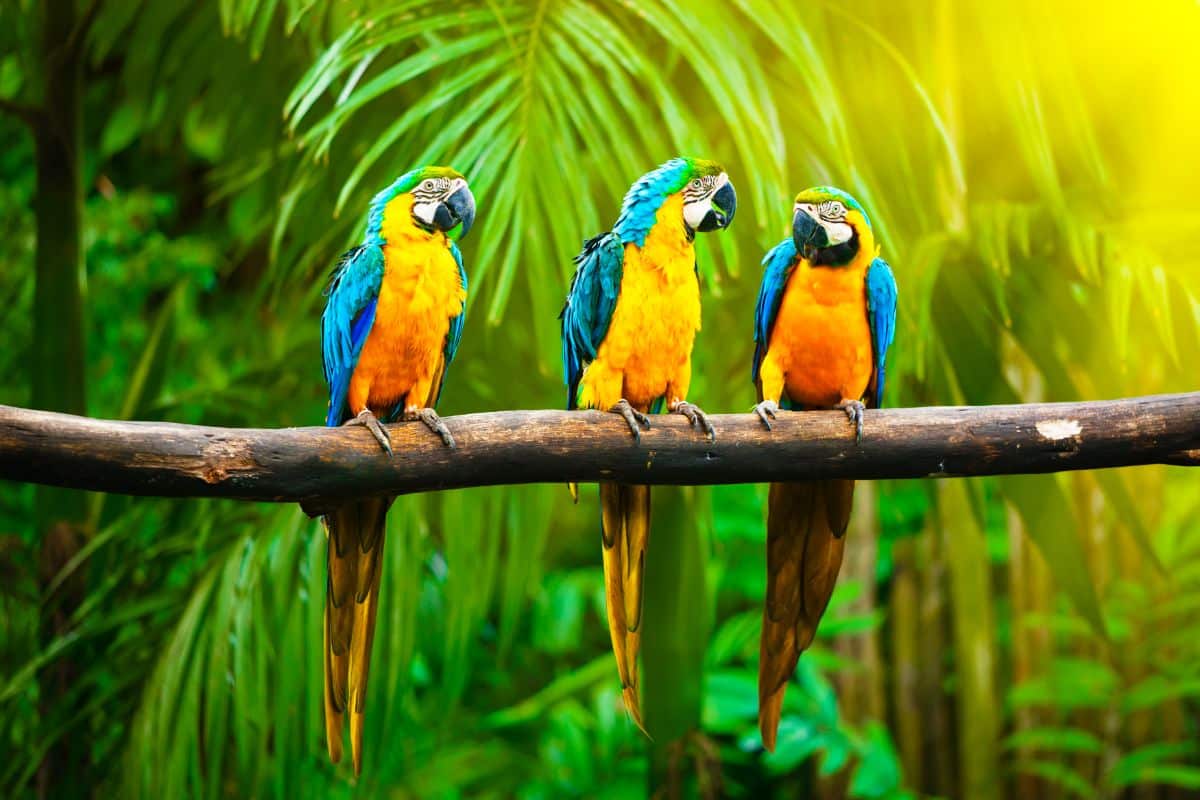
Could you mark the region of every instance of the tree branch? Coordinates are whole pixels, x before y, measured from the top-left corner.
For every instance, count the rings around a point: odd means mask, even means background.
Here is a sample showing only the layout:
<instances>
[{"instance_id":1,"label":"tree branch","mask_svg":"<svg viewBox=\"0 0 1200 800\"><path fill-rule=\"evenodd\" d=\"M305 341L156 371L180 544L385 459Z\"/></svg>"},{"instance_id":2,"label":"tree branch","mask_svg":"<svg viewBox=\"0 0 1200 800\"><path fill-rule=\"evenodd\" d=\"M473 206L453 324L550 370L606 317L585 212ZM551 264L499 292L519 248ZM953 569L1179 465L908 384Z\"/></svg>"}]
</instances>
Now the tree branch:
<instances>
[{"instance_id":1,"label":"tree branch","mask_svg":"<svg viewBox=\"0 0 1200 800\"><path fill-rule=\"evenodd\" d=\"M655 417L638 445L619 416L597 412L513 411L465 415L446 419L459 447L449 450L419 422L390 425L395 457L389 460L363 428L229 429L156 422L117 422L0 406L0 479L138 495L224 497L283 502L301 501L311 513L327 507L331 500L364 494L401 493L487 485L612 480L652 484L717 484L842 477L864 479L969 476L1062 471L1159 463L1200 467L1200 392L1096 402L972 407L936 407L867 411L863 442L856 445L850 424L841 412L782 413L770 432L750 413L712 416L718 436L711 444L677 415Z\"/></svg>"}]
</instances>

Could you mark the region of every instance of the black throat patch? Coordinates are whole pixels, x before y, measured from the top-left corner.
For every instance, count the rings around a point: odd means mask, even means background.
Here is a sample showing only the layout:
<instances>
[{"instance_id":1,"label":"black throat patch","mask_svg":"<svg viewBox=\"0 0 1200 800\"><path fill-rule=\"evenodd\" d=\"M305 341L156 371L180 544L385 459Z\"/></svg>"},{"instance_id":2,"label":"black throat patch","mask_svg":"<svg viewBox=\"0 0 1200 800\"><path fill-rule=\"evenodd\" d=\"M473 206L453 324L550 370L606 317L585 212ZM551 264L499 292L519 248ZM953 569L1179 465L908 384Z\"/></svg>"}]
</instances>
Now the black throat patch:
<instances>
[{"instance_id":1,"label":"black throat patch","mask_svg":"<svg viewBox=\"0 0 1200 800\"><path fill-rule=\"evenodd\" d=\"M850 263L859 252L860 242L857 230L852 228L853 232L851 238L845 242L825 248L806 248L804 255L812 266L843 266Z\"/></svg>"}]
</instances>

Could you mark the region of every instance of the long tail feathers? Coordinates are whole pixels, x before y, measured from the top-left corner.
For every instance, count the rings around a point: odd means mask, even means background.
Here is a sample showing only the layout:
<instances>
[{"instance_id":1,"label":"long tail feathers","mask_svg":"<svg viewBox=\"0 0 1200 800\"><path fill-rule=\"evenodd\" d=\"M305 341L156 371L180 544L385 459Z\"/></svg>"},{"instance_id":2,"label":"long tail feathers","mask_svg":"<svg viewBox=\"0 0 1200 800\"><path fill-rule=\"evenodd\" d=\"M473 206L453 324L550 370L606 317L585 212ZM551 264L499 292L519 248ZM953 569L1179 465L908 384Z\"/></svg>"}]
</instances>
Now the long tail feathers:
<instances>
[{"instance_id":1,"label":"long tail feathers","mask_svg":"<svg viewBox=\"0 0 1200 800\"><path fill-rule=\"evenodd\" d=\"M800 653L811 644L834 587L842 559L845 533L851 511L854 483L850 479L771 484L769 493L767 554L768 578L760 650L759 683L759 725L764 747L774 752L785 689L796 667Z\"/></svg>"},{"instance_id":2,"label":"long tail feathers","mask_svg":"<svg viewBox=\"0 0 1200 800\"><path fill-rule=\"evenodd\" d=\"M327 578L327 597L325 613L325 712L327 743L331 760L339 763L343 752L343 719L348 709L350 718L352 759L356 776L361 772L363 719L371 648L374 634L383 552L386 513L391 503L391 498L373 498L347 503L323 519L328 537Z\"/></svg>"},{"instance_id":3,"label":"long tail feathers","mask_svg":"<svg viewBox=\"0 0 1200 800\"><path fill-rule=\"evenodd\" d=\"M650 487L604 483L600 485L603 551L607 613L613 650L616 658L624 702L635 723L645 733L638 694L637 658L640 646L644 562L650 527Z\"/></svg>"}]
</instances>

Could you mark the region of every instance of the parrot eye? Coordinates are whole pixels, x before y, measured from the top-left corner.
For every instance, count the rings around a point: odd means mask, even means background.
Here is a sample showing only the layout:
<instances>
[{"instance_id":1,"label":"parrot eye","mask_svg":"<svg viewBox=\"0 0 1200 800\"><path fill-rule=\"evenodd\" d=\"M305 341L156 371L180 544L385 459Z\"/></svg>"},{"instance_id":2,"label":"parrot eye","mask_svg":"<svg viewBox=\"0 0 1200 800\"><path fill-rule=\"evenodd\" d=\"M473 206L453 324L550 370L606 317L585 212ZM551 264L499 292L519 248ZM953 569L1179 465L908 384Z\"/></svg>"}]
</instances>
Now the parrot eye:
<instances>
[{"instance_id":1,"label":"parrot eye","mask_svg":"<svg viewBox=\"0 0 1200 800\"><path fill-rule=\"evenodd\" d=\"M829 219L839 219L845 216L846 211L842 203L835 201L828 201L820 206L819 212L822 217Z\"/></svg>"},{"instance_id":2,"label":"parrot eye","mask_svg":"<svg viewBox=\"0 0 1200 800\"><path fill-rule=\"evenodd\" d=\"M701 183L700 179L696 178L691 181L691 188L695 189L699 189L701 187Z\"/></svg>"},{"instance_id":3,"label":"parrot eye","mask_svg":"<svg viewBox=\"0 0 1200 800\"><path fill-rule=\"evenodd\" d=\"M434 183L431 179L427 179L422 182L422 189L428 191L433 191Z\"/></svg>"}]
</instances>

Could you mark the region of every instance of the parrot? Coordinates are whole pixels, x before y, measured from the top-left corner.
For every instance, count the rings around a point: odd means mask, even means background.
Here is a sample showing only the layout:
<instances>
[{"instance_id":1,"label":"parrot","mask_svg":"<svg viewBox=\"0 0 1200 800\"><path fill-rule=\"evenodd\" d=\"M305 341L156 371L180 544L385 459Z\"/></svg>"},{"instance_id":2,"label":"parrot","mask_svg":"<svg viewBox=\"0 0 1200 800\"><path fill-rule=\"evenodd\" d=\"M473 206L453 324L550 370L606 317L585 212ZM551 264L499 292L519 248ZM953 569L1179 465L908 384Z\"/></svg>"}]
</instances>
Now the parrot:
<instances>
[{"instance_id":1,"label":"parrot","mask_svg":"<svg viewBox=\"0 0 1200 800\"><path fill-rule=\"evenodd\" d=\"M880 256L868 214L853 197L839 189L824 186L807 189L795 197L791 236L767 252L755 312L752 375L759 401L753 411L769 431L780 409L842 409L862 442L864 401L871 407L880 408L884 396L887 356L896 330L897 288L891 268ZM759 689L759 726L764 747L773 752L785 689L802 651L810 645L833 590L840 567L854 489L853 480L833 479L770 484L767 515L767 587L760 644Z\"/></svg>"},{"instance_id":2,"label":"parrot","mask_svg":"<svg viewBox=\"0 0 1200 800\"><path fill-rule=\"evenodd\" d=\"M323 368L329 394L326 426L359 425L368 429L388 457L393 456L389 434L382 423L398 420L421 421L449 447L455 447L453 436L434 410L448 366L455 357L463 332L468 281L457 241L471 229L475 214L475 201L464 175L448 167L427 166L406 172L373 198L368 209L364 241L339 258L325 293L326 303L321 319ZM395 497L373 497L347 501L321 517L327 538L327 591L324 621L324 701L327 747L332 762L339 763L343 752L343 718L348 712L354 773L361 774L363 725L370 654L377 614L386 515Z\"/></svg>"},{"instance_id":3,"label":"parrot","mask_svg":"<svg viewBox=\"0 0 1200 800\"><path fill-rule=\"evenodd\" d=\"M686 400L691 379L691 351L701 321L699 270L694 247L695 233L728 228L736 212L736 192L724 168L710 160L675 157L639 178L627 192L614 228L584 242L561 315L562 354L568 409L602 409L622 416L637 443L650 424L647 414L666 410L686 416L691 426L712 440L716 434L705 412ZM602 482L600 486L602 550L608 624L626 708L635 723L644 732L638 697L637 657L640 645L644 562L650 527L650 487Z\"/></svg>"}]
</instances>

